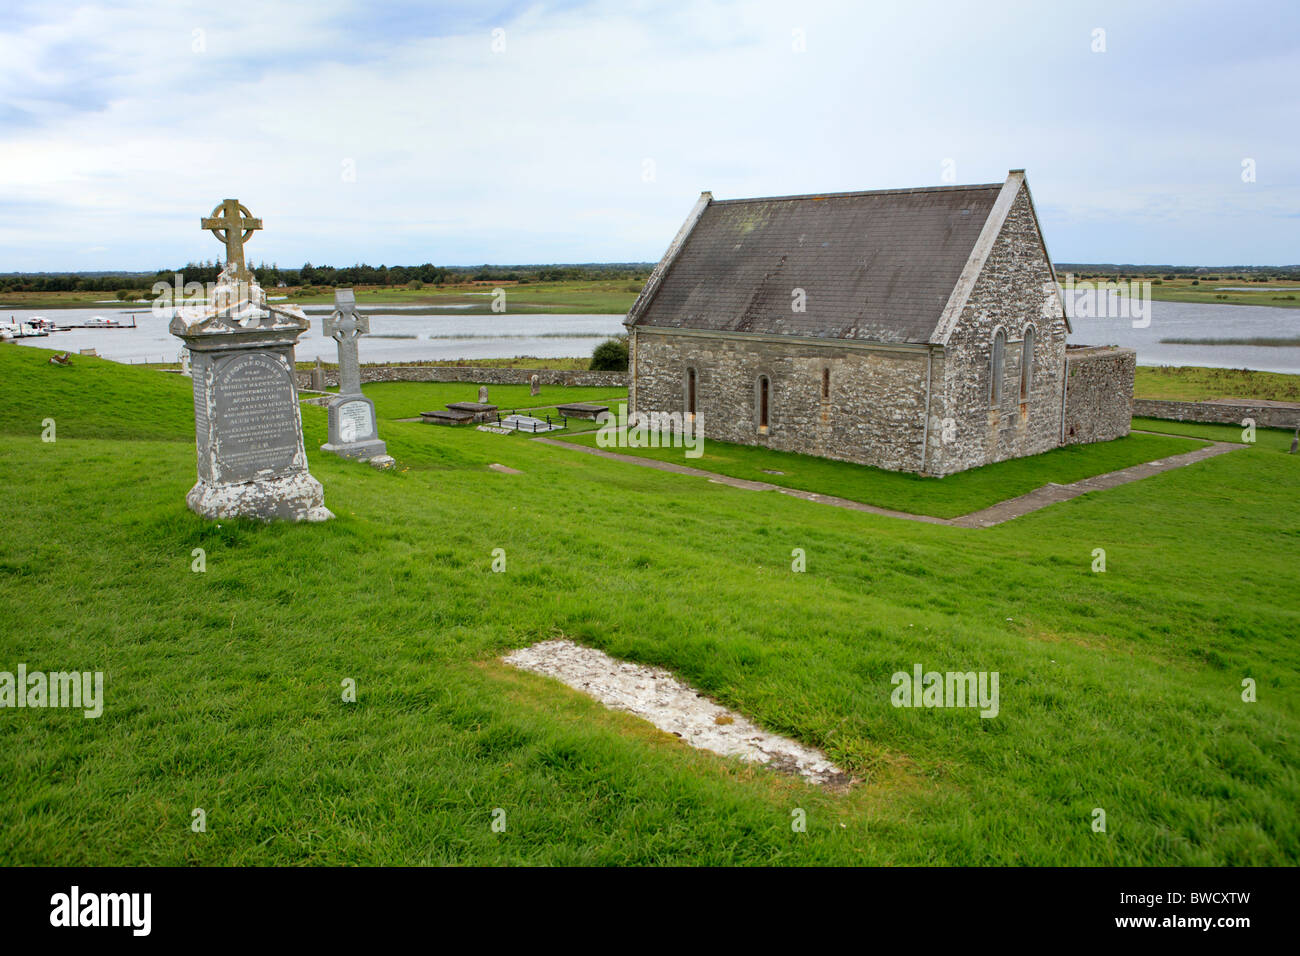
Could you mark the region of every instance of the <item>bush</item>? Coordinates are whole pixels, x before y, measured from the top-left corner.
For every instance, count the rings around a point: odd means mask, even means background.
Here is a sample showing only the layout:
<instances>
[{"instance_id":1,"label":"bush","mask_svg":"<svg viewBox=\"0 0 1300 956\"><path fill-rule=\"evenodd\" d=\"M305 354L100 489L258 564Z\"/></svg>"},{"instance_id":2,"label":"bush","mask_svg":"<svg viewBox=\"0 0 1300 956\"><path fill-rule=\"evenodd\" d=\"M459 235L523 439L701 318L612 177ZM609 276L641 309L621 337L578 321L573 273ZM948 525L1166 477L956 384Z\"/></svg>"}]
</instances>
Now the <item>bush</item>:
<instances>
[{"instance_id":1,"label":"bush","mask_svg":"<svg viewBox=\"0 0 1300 956\"><path fill-rule=\"evenodd\" d=\"M629 359L627 336L621 336L606 340L597 345L593 351L589 370L598 371L627 371Z\"/></svg>"}]
</instances>

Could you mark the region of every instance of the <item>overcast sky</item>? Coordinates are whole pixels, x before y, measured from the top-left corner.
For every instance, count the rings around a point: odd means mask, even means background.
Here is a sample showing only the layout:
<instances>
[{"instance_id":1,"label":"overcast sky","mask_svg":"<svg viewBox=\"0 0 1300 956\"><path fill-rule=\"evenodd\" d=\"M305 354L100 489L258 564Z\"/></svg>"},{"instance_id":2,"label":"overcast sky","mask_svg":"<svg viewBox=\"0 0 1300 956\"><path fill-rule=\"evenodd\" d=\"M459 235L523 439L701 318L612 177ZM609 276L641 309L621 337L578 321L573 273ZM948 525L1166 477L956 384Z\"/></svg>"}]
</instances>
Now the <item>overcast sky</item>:
<instances>
[{"instance_id":1,"label":"overcast sky","mask_svg":"<svg viewBox=\"0 0 1300 956\"><path fill-rule=\"evenodd\" d=\"M1009 168L1024 167L1055 260L1193 264L1300 263L1300 4L1277 3L815 3L491 3L224 2L215 4L6 2L0 31L0 270L156 269L219 256L220 246L197 223L224 197L237 197L266 223L247 248L253 261L329 264L453 264L658 260L702 189L721 198L1001 181Z\"/></svg>"}]
</instances>

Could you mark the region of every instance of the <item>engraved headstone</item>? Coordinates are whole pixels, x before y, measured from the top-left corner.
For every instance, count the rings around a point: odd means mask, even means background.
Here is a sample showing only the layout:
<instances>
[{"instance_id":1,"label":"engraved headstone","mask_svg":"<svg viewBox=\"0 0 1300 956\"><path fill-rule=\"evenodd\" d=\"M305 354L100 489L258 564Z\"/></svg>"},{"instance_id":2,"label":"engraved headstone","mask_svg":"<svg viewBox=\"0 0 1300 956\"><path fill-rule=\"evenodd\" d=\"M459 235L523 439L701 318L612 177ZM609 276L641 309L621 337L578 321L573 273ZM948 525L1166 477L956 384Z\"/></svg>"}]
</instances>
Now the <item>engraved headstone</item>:
<instances>
[{"instance_id":1,"label":"engraved headstone","mask_svg":"<svg viewBox=\"0 0 1300 956\"><path fill-rule=\"evenodd\" d=\"M478 404L489 404L489 396L488 387L485 385L480 385L478 392Z\"/></svg>"},{"instance_id":2,"label":"engraved headstone","mask_svg":"<svg viewBox=\"0 0 1300 956\"><path fill-rule=\"evenodd\" d=\"M310 373L309 387L315 391L324 391L326 386L325 377L325 372L321 360L318 355L314 366Z\"/></svg>"},{"instance_id":3,"label":"engraved headstone","mask_svg":"<svg viewBox=\"0 0 1300 956\"><path fill-rule=\"evenodd\" d=\"M394 461L386 454L386 443L378 438L373 402L362 394L357 343L359 336L369 331L369 318L357 312L353 289L337 289L335 293L335 311L324 322L326 334L332 336L338 344L339 366L339 393L328 405L328 441L321 449L346 458L368 461L385 468Z\"/></svg>"},{"instance_id":4,"label":"engraved headstone","mask_svg":"<svg viewBox=\"0 0 1300 956\"><path fill-rule=\"evenodd\" d=\"M308 472L294 371L294 345L310 324L299 307L271 305L243 261L243 244L261 224L236 200L226 200L200 223L226 244L226 262L210 300L201 306L178 308L168 328L183 341L190 356L195 412L198 481L186 497L190 509L207 518L251 517L266 520L322 521L334 517L324 505L321 484Z\"/></svg>"},{"instance_id":5,"label":"engraved headstone","mask_svg":"<svg viewBox=\"0 0 1300 956\"><path fill-rule=\"evenodd\" d=\"M538 396L540 393L540 387L539 376L535 373L530 376L530 396Z\"/></svg>"}]
</instances>

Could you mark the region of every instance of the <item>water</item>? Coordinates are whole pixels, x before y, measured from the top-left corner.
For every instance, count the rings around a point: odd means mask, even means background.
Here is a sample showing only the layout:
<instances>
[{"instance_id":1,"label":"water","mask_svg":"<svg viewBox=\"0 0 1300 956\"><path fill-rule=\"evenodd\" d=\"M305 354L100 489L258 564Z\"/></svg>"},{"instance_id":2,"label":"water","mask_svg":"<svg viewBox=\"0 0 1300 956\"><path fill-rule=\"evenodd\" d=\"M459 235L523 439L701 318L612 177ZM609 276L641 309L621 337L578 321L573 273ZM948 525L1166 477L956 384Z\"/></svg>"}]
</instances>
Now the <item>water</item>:
<instances>
[{"instance_id":1,"label":"water","mask_svg":"<svg viewBox=\"0 0 1300 956\"><path fill-rule=\"evenodd\" d=\"M1072 324L1074 331L1069 337L1071 344L1116 345L1134 348L1140 365L1184 365L1249 369L1300 374L1300 347L1282 347L1161 344L1161 338L1221 338L1300 337L1300 310L1265 306L1225 305L1152 301L1150 326L1144 329L1134 329L1130 318L1073 318ZM1107 311L1113 315L1119 310L1112 305Z\"/></svg>"},{"instance_id":2,"label":"water","mask_svg":"<svg viewBox=\"0 0 1300 956\"><path fill-rule=\"evenodd\" d=\"M405 315L401 306L376 305L363 309L370 318L371 335L359 339L359 358L363 362L448 361L458 359L534 356L543 358L588 356L600 341L623 332L623 315L581 315L559 314L529 315ZM123 306L103 305L89 309L0 310L0 323L23 322L41 314L58 324L80 324L97 315L129 323L134 317L137 329L78 329L55 333L47 337L19 339L17 344L75 352L93 347L99 356L126 363L178 361L182 342L168 332L169 319L156 316L143 304ZM323 335L323 319L330 309L322 306L322 311L308 310L311 328L299 341L295 354L298 361L337 361L337 343Z\"/></svg>"},{"instance_id":3,"label":"water","mask_svg":"<svg viewBox=\"0 0 1300 956\"><path fill-rule=\"evenodd\" d=\"M588 356L599 340L622 332L622 315L411 315L398 306L369 306L372 334L359 340L361 362L446 361L463 358L555 357ZM1253 369L1300 374L1300 347L1162 345L1160 338L1183 337L1205 338L1300 337L1300 309L1253 306L1151 302L1152 318L1148 329L1133 329L1131 318L1075 318L1070 343L1135 347L1142 365L1189 365ZM94 347L101 356L123 362L177 361L181 343L167 331L167 320L153 316L142 304L121 308L105 305L90 309L0 310L0 321L24 321L41 314L60 324L84 322L96 314L129 322L133 312L139 328L119 330L83 329L20 340L20 344L75 352ZM336 361L336 345L322 334L323 312L310 312L311 330L299 341L297 359Z\"/></svg>"}]
</instances>

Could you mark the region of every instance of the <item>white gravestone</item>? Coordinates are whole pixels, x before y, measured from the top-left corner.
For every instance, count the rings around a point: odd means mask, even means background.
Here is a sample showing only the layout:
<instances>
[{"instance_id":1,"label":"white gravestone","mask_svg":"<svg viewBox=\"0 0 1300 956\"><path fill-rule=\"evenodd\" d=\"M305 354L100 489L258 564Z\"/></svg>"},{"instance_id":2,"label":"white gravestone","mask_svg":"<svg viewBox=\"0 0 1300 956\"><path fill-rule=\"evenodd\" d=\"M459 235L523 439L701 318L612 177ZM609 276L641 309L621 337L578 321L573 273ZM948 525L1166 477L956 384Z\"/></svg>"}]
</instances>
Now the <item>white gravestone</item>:
<instances>
[{"instance_id":1,"label":"white gravestone","mask_svg":"<svg viewBox=\"0 0 1300 956\"><path fill-rule=\"evenodd\" d=\"M356 312L354 290L341 288L335 292L335 312L324 321L325 334L332 336L338 344L339 366L339 395L330 401L328 408L328 442L320 447L324 450L346 458L371 462L385 468L394 461L386 453L386 443L378 437L373 402L362 394L361 388L357 339L369 331L368 317Z\"/></svg>"}]
</instances>

